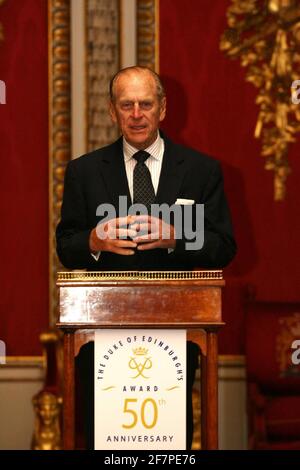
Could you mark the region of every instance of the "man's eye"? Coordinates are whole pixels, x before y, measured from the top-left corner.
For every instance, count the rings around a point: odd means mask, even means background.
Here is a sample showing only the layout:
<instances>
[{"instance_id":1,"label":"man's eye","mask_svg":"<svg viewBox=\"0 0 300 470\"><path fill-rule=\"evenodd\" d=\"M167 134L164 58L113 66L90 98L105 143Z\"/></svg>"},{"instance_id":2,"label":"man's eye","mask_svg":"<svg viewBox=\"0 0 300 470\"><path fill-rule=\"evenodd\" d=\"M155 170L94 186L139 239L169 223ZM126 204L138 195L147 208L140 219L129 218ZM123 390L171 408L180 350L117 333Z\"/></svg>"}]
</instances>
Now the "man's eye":
<instances>
[{"instance_id":1,"label":"man's eye","mask_svg":"<svg viewBox=\"0 0 300 470\"><path fill-rule=\"evenodd\" d=\"M122 103L121 108L125 110L127 110L131 109L132 105L132 103L128 102L124 103Z\"/></svg>"},{"instance_id":2,"label":"man's eye","mask_svg":"<svg viewBox=\"0 0 300 470\"><path fill-rule=\"evenodd\" d=\"M144 102L140 103L140 105L141 109L146 110L147 110L151 109L152 105L152 103L150 102Z\"/></svg>"}]
</instances>

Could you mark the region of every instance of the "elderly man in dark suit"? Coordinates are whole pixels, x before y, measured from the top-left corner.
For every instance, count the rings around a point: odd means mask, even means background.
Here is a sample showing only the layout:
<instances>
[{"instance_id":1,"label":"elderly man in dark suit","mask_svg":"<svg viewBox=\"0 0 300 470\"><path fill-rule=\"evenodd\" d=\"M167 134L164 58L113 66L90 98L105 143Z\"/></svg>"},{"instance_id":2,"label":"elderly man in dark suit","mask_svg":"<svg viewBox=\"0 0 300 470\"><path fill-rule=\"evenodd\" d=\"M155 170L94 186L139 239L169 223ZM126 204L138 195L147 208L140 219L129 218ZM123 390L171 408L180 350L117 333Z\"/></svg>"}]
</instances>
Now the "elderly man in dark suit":
<instances>
[{"instance_id":1,"label":"elderly man in dark suit","mask_svg":"<svg viewBox=\"0 0 300 470\"><path fill-rule=\"evenodd\" d=\"M149 69L141 67L129 67L117 73L110 83L110 114L113 121L118 125L122 135L116 142L70 162L66 171L61 220L57 228L57 251L62 264L70 269L107 270L189 270L195 268L223 268L233 259L236 249L227 202L224 194L221 169L217 161L199 152L173 143L159 131L159 126L166 113L166 95L159 76ZM188 243L183 229L179 238L176 224L152 215L125 215L119 213L119 205L121 195L130 203L143 203L147 209L154 204L166 204L170 206L187 201L194 207L204 203L204 241L201 247ZM188 375L188 391L190 396L197 359L190 344L188 348L188 359L190 371ZM115 217L108 220L98 208L108 204L115 208ZM188 448L191 444L192 430L191 407L188 407ZM92 408L87 404L86 413L92 419ZM93 379L91 373L86 379L87 384ZM82 367L82 373L86 375L86 367ZM90 434L90 446L93 439Z\"/></svg>"}]
</instances>

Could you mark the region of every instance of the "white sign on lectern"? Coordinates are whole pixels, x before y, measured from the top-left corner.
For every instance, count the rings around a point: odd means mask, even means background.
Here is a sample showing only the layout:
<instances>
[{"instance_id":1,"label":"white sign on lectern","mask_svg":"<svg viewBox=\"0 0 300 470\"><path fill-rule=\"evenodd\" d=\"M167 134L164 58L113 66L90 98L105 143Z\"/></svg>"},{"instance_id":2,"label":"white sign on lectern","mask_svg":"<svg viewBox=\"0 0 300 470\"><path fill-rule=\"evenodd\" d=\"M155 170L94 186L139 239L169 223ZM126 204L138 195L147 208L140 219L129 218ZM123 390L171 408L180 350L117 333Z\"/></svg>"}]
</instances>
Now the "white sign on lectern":
<instances>
[{"instance_id":1,"label":"white sign on lectern","mask_svg":"<svg viewBox=\"0 0 300 470\"><path fill-rule=\"evenodd\" d=\"M186 330L117 330L99 330L95 332L95 449L103 449L184 450L186 446Z\"/></svg>"}]
</instances>

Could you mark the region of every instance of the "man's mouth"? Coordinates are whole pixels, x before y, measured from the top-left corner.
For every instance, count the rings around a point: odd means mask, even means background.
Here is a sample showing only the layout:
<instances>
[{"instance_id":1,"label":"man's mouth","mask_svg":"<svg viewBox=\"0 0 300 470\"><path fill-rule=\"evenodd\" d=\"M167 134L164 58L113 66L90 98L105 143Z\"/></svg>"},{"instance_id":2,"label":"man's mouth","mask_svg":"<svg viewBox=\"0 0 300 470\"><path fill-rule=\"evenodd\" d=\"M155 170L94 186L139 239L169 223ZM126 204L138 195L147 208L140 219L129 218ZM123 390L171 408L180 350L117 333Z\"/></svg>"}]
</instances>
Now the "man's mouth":
<instances>
[{"instance_id":1,"label":"man's mouth","mask_svg":"<svg viewBox=\"0 0 300 470\"><path fill-rule=\"evenodd\" d=\"M133 125L135 126L130 126L130 129L134 131L140 131L145 129L147 127L144 125Z\"/></svg>"}]
</instances>

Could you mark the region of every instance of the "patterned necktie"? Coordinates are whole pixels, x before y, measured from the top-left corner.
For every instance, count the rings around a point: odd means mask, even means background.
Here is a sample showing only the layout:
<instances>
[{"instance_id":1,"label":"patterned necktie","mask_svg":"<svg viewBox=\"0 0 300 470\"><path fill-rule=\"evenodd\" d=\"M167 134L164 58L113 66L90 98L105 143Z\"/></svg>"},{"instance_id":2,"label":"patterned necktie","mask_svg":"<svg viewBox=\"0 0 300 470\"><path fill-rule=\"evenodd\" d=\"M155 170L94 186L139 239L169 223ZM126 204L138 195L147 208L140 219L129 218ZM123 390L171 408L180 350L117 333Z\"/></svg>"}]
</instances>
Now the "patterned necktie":
<instances>
[{"instance_id":1,"label":"patterned necktie","mask_svg":"<svg viewBox=\"0 0 300 470\"><path fill-rule=\"evenodd\" d=\"M151 154L142 150L134 154L132 158L136 159L137 163L134 168L133 175L133 202L143 204L147 207L148 211L150 211L151 206L154 202L155 198L155 192L153 186L150 172L148 168L145 164L145 162Z\"/></svg>"}]
</instances>

